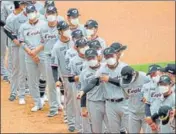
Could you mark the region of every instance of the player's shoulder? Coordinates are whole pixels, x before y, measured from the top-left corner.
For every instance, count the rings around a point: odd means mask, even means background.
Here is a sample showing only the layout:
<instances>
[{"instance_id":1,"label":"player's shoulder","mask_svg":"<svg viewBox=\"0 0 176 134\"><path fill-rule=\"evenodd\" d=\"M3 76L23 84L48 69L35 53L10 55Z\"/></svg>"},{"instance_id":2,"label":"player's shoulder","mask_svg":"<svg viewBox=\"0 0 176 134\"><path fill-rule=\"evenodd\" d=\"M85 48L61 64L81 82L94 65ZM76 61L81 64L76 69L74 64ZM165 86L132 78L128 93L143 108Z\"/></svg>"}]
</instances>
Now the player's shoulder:
<instances>
[{"instance_id":1,"label":"player's shoulder","mask_svg":"<svg viewBox=\"0 0 176 134\"><path fill-rule=\"evenodd\" d=\"M18 16L16 15L12 12L13 13L10 13L6 20L6 22L11 22Z\"/></svg>"},{"instance_id":2,"label":"player's shoulder","mask_svg":"<svg viewBox=\"0 0 176 134\"><path fill-rule=\"evenodd\" d=\"M123 67L128 66L128 64L124 62L120 61L119 62L118 67L122 69Z\"/></svg>"},{"instance_id":3,"label":"player's shoulder","mask_svg":"<svg viewBox=\"0 0 176 134\"><path fill-rule=\"evenodd\" d=\"M44 7L44 5L41 1L37 1L36 4L37 4Z\"/></svg>"},{"instance_id":4,"label":"player's shoulder","mask_svg":"<svg viewBox=\"0 0 176 134\"><path fill-rule=\"evenodd\" d=\"M63 21L65 20L63 16L58 15L57 18L58 22Z\"/></svg>"}]
</instances>

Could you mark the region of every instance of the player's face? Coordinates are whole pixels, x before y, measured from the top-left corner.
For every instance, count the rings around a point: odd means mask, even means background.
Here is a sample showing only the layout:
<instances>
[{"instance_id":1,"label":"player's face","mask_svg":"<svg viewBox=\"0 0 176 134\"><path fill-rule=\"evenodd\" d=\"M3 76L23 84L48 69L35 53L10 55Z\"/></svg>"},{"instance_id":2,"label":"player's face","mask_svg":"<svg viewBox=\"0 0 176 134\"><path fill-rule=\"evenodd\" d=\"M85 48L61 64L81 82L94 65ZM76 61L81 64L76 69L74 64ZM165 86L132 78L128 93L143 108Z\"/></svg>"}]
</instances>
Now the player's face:
<instances>
[{"instance_id":1,"label":"player's face","mask_svg":"<svg viewBox=\"0 0 176 134\"><path fill-rule=\"evenodd\" d=\"M171 85L170 84L160 83L159 86L159 91L165 96L166 96L170 93L171 89Z\"/></svg>"},{"instance_id":2,"label":"player's face","mask_svg":"<svg viewBox=\"0 0 176 134\"><path fill-rule=\"evenodd\" d=\"M47 21L50 22L55 22L57 19L57 13L47 13L46 16Z\"/></svg>"},{"instance_id":3,"label":"player's face","mask_svg":"<svg viewBox=\"0 0 176 134\"><path fill-rule=\"evenodd\" d=\"M29 20L33 21L37 20L37 11L29 13L28 12L27 16L29 19Z\"/></svg>"},{"instance_id":4,"label":"player's face","mask_svg":"<svg viewBox=\"0 0 176 134\"><path fill-rule=\"evenodd\" d=\"M107 65L111 68L115 67L117 63L117 61L116 54L111 54L105 57L105 58Z\"/></svg>"},{"instance_id":5,"label":"player's face","mask_svg":"<svg viewBox=\"0 0 176 134\"><path fill-rule=\"evenodd\" d=\"M79 25L79 17L73 17L69 16L71 17L67 17L69 24L72 25L76 26Z\"/></svg>"},{"instance_id":6,"label":"player's face","mask_svg":"<svg viewBox=\"0 0 176 134\"><path fill-rule=\"evenodd\" d=\"M71 35L71 31L68 27L67 29L61 31L60 34L65 37L71 39L72 38Z\"/></svg>"},{"instance_id":7,"label":"player's face","mask_svg":"<svg viewBox=\"0 0 176 134\"><path fill-rule=\"evenodd\" d=\"M87 63L89 67L97 67L99 64L98 57L90 57L92 58L87 58Z\"/></svg>"},{"instance_id":8,"label":"player's face","mask_svg":"<svg viewBox=\"0 0 176 134\"><path fill-rule=\"evenodd\" d=\"M83 54L81 55L85 55L86 50L90 49L89 48L89 46L88 45L84 45L86 46L78 47L78 53Z\"/></svg>"},{"instance_id":9,"label":"player's face","mask_svg":"<svg viewBox=\"0 0 176 134\"><path fill-rule=\"evenodd\" d=\"M90 28L92 29L87 28L86 31L87 36L95 36L97 32L98 29L96 28Z\"/></svg>"}]
</instances>

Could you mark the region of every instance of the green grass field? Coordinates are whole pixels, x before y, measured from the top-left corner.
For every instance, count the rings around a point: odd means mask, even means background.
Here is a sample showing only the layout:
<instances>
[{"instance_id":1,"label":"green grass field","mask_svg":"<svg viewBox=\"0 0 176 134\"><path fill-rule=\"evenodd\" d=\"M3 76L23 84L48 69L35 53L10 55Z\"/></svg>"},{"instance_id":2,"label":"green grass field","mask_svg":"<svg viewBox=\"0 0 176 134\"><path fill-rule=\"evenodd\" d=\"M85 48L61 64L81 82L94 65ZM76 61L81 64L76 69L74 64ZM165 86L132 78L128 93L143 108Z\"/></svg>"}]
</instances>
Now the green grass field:
<instances>
[{"instance_id":1,"label":"green grass field","mask_svg":"<svg viewBox=\"0 0 176 134\"><path fill-rule=\"evenodd\" d=\"M148 67L153 64L157 64L163 67L164 67L169 63L173 63L173 64L176 62L172 61L170 62L156 63L142 64L135 65L131 65L136 71L140 71L147 72L148 71Z\"/></svg>"}]
</instances>

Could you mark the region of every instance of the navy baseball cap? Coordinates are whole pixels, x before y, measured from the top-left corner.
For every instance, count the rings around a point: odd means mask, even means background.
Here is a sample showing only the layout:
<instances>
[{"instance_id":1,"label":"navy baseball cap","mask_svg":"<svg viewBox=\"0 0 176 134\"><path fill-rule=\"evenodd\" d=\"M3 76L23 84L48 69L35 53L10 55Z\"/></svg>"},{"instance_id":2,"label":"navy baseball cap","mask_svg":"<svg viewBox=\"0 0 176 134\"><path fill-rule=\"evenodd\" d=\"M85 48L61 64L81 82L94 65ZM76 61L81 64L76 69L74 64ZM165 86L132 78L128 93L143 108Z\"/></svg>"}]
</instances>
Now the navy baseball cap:
<instances>
[{"instance_id":1,"label":"navy baseball cap","mask_svg":"<svg viewBox=\"0 0 176 134\"><path fill-rule=\"evenodd\" d=\"M161 66L154 64L152 65L150 65L148 71L147 75L151 75L149 74L153 73L157 71L160 71L161 70Z\"/></svg>"},{"instance_id":2,"label":"navy baseball cap","mask_svg":"<svg viewBox=\"0 0 176 134\"><path fill-rule=\"evenodd\" d=\"M161 106L158 111L158 115L162 123L162 125L166 125L169 121L170 117L169 118L169 113L172 109L172 107L165 105L166 106Z\"/></svg>"},{"instance_id":3,"label":"navy baseball cap","mask_svg":"<svg viewBox=\"0 0 176 134\"><path fill-rule=\"evenodd\" d=\"M122 80L123 84L129 84L131 82L132 78L133 75L135 71L132 67L128 66L126 66L122 68L121 72Z\"/></svg>"},{"instance_id":4,"label":"navy baseball cap","mask_svg":"<svg viewBox=\"0 0 176 134\"><path fill-rule=\"evenodd\" d=\"M87 45L87 40L84 38L80 38L82 39L78 39L75 44L76 47L83 47Z\"/></svg>"},{"instance_id":5,"label":"navy baseball cap","mask_svg":"<svg viewBox=\"0 0 176 134\"><path fill-rule=\"evenodd\" d=\"M162 71L165 72L175 75L176 73L176 65L174 64L168 64L164 69L163 67Z\"/></svg>"},{"instance_id":6,"label":"navy baseball cap","mask_svg":"<svg viewBox=\"0 0 176 134\"><path fill-rule=\"evenodd\" d=\"M101 48L101 45L99 41L97 40L92 40L88 42L88 45L89 47L97 50L97 49Z\"/></svg>"},{"instance_id":7,"label":"navy baseball cap","mask_svg":"<svg viewBox=\"0 0 176 134\"><path fill-rule=\"evenodd\" d=\"M76 29L78 30L74 30L71 35L72 35L72 38L74 38L78 39L83 37L83 33L82 30Z\"/></svg>"},{"instance_id":8,"label":"navy baseball cap","mask_svg":"<svg viewBox=\"0 0 176 134\"><path fill-rule=\"evenodd\" d=\"M58 21L57 28L59 30L65 30L69 28L69 26L67 22L65 21L60 21L59 23Z\"/></svg>"},{"instance_id":9,"label":"navy baseball cap","mask_svg":"<svg viewBox=\"0 0 176 134\"><path fill-rule=\"evenodd\" d=\"M44 6L45 7L51 6L55 6L54 0L49 0L51 1L46 0Z\"/></svg>"},{"instance_id":10,"label":"navy baseball cap","mask_svg":"<svg viewBox=\"0 0 176 134\"><path fill-rule=\"evenodd\" d=\"M28 6L27 4L26 11L27 14L30 13L37 11L34 5L33 4L29 4Z\"/></svg>"},{"instance_id":11,"label":"navy baseball cap","mask_svg":"<svg viewBox=\"0 0 176 134\"><path fill-rule=\"evenodd\" d=\"M86 58L90 58L98 56L98 54L96 50L91 48L87 50L86 49L85 56Z\"/></svg>"},{"instance_id":12,"label":"navy baseball cap","mask_svg":"<svg viewBox=\"0 0 176 134\"><path fill-rule=\"evenodd\" d=\"M89 29L94 28L98 28L98 24L97 21L93 20L88 20L85 25L85 27Z\"/></svg>"},{"instance_id":13,"label":"navy baseball cap","mask_svg":"<svg viewBox=\"0 0 176 134\"><path fill-rule=\"evenodd\" d=\"M159 84L171 84L171 80L169 76L167 75L163 75L160 77Z\"/></svg>"},{"instance_id":14,"label":"navy baseball cap","mask_svg":"<svg viewBox=\"0 0 176 134\"><path fill-rule=\"evenodd\" d=\"M115 54L115 52L114 48L110 47L106 48L103 52L105 58L106 56Z\"/></svg>"},{"instance_id":15,"label":"navy baseball cap","mask_svg":"<svg viewBox=\"0 0 176 134\"><path fill-rule=\"evenodd\" d=\"M80 16L78 9L74 8L70 8L67 12L67 16L77 18L79 16Z\"/></svg>"},{"instance_id":16,"label":"navy baseball cap","mask_svg":"<svg viewBox=\"0 0 176 134\"><path fill-rule=\"evenodd\" d=\"M118 42L115 42L111 44L111 47L115 49L116 53L117 52L121 51L126 50L127 46L126 45L122 45L122 44Z\"/></svg>"},{"instance_id":17,"label":"navy baseball cap","mask_svg":"<svg viewBox=\"0 0 176 134\"><path fill-rule=\"evenodd\" d=\"M57 8L54 6L48 6L46 10L46 13L49 14L53 14L57 13Z\"/></svg>"}]
</instances>

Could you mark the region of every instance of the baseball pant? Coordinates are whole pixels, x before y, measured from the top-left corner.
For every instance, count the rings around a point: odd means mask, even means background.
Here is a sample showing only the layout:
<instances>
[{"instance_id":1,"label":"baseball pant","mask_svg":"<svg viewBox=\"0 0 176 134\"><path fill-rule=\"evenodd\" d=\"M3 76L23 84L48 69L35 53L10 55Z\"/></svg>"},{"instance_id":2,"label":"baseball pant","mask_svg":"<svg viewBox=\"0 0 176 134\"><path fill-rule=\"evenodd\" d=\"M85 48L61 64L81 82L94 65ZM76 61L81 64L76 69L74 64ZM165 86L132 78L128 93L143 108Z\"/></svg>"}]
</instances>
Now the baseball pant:
<instances>
[{"instance_id":1,"label":"baseball pant","mask_svg":"<svg viewBox=\"0 0 176 134\"><path fill-rule=\"evenodd\" d=\"M108 121L107 116L105 110L105 102L101 101L92 101L88 100L88 109L92 125L91 128L92 126L92 130L93 132L91 133L104 133L104 127L108 128L107 129L107 132L110 132L109 129Z\"/></svg>"},{"instance_id":2,"label":"baseball pant","mask_svg":"<svg viewBox=\"0 0 176 134\"><path fill-rule=\"evenodd\" d=\"M73 93L74 91L73 96L74 103L75 113L75 128L79 131L77 132L82 132L82 127L81 123L82 125L81 117L81 113L80 100L77 99L77 95L78 91L76 88L75 83L73 85L72 83Z\"/></svg>"},{"instance_id":3,"label":"baseball pant","mask_svg":"<svg viewBox=\"0 0 176 134\"><path fill-rule=\"evenodd\" d=\"M67 123L69 127L75 127L75 113L74 106L73 95L73 91L72 84L69 83L67 78L63 78L64 92L64 99L66 106L66 110L65 108L66 112L67 118L68 123Z\"/></svg>"},{"instance_id":4,"label":"baseball pant","mask_svg":"<svg viewBox=\"0 0 176 134\"><path fill-rule=\"evenodd\" d=\"M19 67L20 65L19 69L20 67L19 74L19 96L18 94L19 98L24 98L25 96L25 91L27 80L26 82L27 74L26 66L25 59L25 53L24 49L20 47L19 50Z\"/></svg>"},{"instance_id":5,"label":"baseball pant","mask_svg":"<svg viewBox=\"0 0 176 134\"><path fill-rule=\"evenodd\" d=\"M162 125L160 122L160 126L161 130L160 128L160 133L172 133L176 133L172 131L174 130L171 128L169 123L165 125Z\"/></svg>"},{"instance_id":6,"label":"baseball pant","mask_svg":"<svg viewBox=\"0 0 176 134\"><path fill-rule=\"evenodd\" d=\"M16 96L17 94L17 89L19 89L19 47L12 47L12 68L11 83L11 95L12 95Z\"/></svg>"},{"instance_id":7,"label":"baseball pant","mask_svg":"<svg viewBox=\"0 0 176 134\"><path fill-rule=\"evenodd\" d=\"M60 105L59 103L59 99L60 99L57 92L54 79L53 76L51 65L51 58L50 56L46 56L45 60L46 70L47 81L48 89L48 100L49 98L48 102L49 100L50 111L58 111L58 106Z\"/></svg>"},{"instance_id":8,"label":"baseball pant","mask_svg":"<svg viewBox=\"0 0 176 134\"><path fill-rule=\"evenodd\" d=\"M114 102L106 101L106 106L105 106L108 119L109 126L110 132L111 133L120 133L120 131L124 131L126 130L122 130L121 125L122 127L122 120L126 118L127 115L128 117L128 113L127 108L125 105L125 101L118 102Z\"/></svg>"},{"instance_id":9,"label":"baseball pant","mask_svg":"<svg viewBox=\"0 0 176 134\"><path fill-rule=\"evenodd\" d=\"M4 76L8 76L8 72L6 68L5 69L4 60L5 58L3 54L1 57L1 74L4 78Z\"/></svg>"},{"instance_id":10,"label":"baseball pant","mask_svg":"<svg viewBox=\"0 0 176 134\"><path fill-rule=\"evenodd\" d=\"M42 73L43 77L46 77L46 72L45 65L44 61L40 61L38 64L34 63L32 63L26 62L27 73L28 75L28 80L30 93L34 101L35 106L42 107L41 99L40 98L39 83L40 76Z\"/></svg>"},{"instance_id":11,"label":"baseball pant","mask_svg":"<svg viewBox=\"0 0 176 134\"><path fill-rule=\"evenodd\" d=\"M143 114L139 114L131 113L130 111L129 116L129 123L128 121L129 125L129 133L140 133L141 129L143 129L144 134L146 131L147 123L146 125L145 119L144 121L145 115Z\"/></svg>"}]
</instances>

